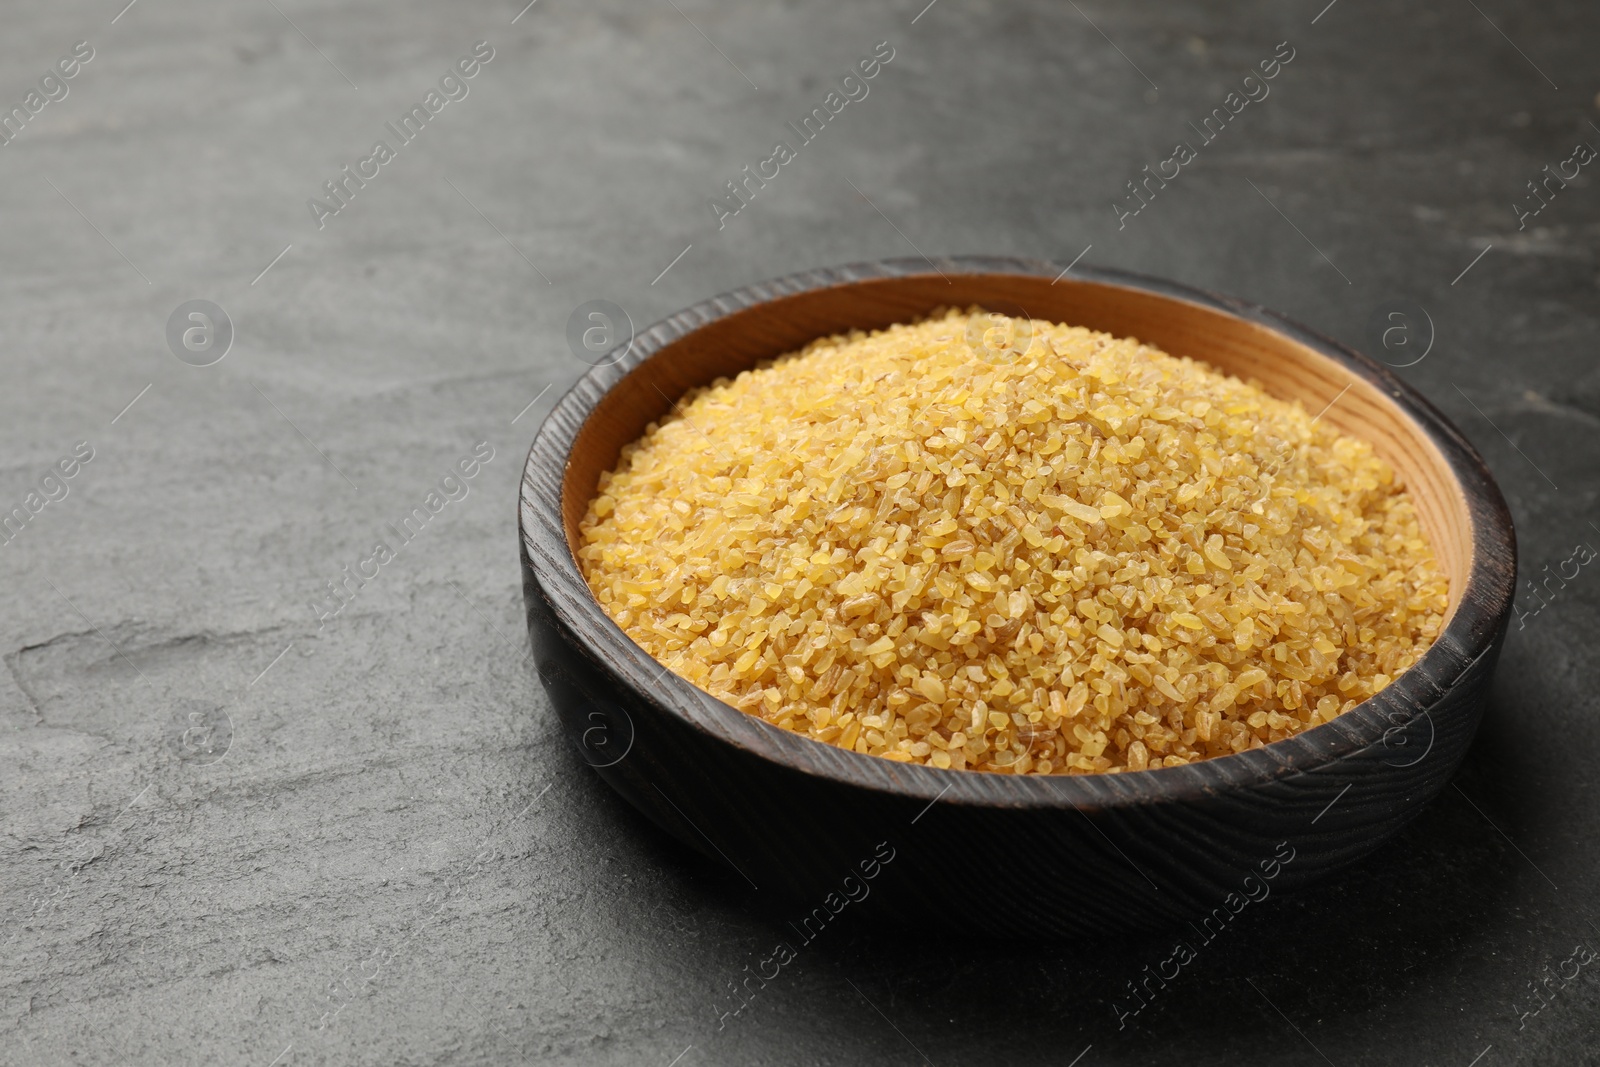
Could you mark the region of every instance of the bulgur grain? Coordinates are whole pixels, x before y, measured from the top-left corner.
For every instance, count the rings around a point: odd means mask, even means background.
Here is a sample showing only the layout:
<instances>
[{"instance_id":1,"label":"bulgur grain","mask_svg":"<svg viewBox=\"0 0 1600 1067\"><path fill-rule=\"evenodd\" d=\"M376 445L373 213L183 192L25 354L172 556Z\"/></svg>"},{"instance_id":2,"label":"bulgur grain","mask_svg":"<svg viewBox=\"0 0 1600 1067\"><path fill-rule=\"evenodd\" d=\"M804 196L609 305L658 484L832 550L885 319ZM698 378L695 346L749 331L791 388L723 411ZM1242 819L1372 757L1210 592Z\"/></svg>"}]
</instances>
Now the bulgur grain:
<instances>
[{"instance_id":1,"label":"bulgur grain","mask_svg":"<svg viewBox=\"0 0 1600 1067\"><path fill-rule=\"evenodd\" d=\"M691 393L605 472L583 523L578 561L599 604L638 644L685 679L752 715L824 742L899 761L1007 773L1089 773L1175 766L1275 742L1351 709L1413 664L1441 630L1449 592L1397 474L1370 448L1257 387L1132 340L1037 320L1006 323L1021 350L984 361L968 342L993 318L975 307L876 332L818 339L803 350Z\"/></svg>"}]
</instances>

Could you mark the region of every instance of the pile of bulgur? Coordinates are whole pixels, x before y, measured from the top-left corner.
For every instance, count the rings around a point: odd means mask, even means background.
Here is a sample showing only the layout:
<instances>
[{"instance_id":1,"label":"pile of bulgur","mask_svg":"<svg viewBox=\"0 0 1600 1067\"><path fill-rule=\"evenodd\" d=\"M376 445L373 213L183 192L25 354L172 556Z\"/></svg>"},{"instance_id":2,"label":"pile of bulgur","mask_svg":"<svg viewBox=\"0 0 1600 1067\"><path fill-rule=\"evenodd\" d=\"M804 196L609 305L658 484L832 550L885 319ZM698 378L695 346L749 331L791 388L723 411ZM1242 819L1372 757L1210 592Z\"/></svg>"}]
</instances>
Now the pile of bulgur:
<instances>
[{"instance_id":1,"label":"pile of bulgur","mask_svg":"<svg viewBox=\"0 0 1600 1067\"><path fill-rule=\"evenodd\" d=\"M1016 773L1088 773L1172 766L1261 746L1335 717L1380 690L1418 659L1441 629L1449 594L1405 491L1371 446L1204 364L1083 328L992 315L974 307L875 332L836 336L690 394L603 474L583 524L579 563L598 602L629 636L685 680L767 722L858 752L936 766Z\"/></svg>"}]
</instances>

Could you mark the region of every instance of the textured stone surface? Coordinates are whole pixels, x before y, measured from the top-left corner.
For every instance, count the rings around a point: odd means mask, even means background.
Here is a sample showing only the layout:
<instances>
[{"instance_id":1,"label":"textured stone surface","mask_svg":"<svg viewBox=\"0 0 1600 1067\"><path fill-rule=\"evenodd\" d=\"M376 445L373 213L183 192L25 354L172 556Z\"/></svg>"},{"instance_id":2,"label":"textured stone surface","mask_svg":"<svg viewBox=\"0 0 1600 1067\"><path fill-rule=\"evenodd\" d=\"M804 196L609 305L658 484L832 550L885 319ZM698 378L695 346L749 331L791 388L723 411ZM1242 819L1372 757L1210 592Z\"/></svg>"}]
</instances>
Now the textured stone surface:
<instances>
[{"instance_id":1,"label":"textured stone surface","mask_svg":"<svg viewBox=\"0 0 1600 1067\"><path fill-rule=\"evenodd\" d=\"M0 154L5 256L0 257L0 509L11 509L80 440L95 456L0 552L0 1061L8 1063L667 1063L1048 1062L1095 1064L1337 1063L1539 1064L1595 1057L1600 982L1587 966L1540 1009L1529 986L1581 945L1600 950L1594 691L1600 576L1587 566L1510 634L1487 725L1458 783L1405 833L1347 877L1300 898L1255 905L1122 1028L1112 1002L1170 951L1162 939L1066 946L972 943L959 915L924 935L832 927L720 1030L728 984L790 933L743 881L672 844L613 798L564 742L525 660L513 516L520 460L544 410L583 369L563 337L573 307L608 297L642 325L719 290L813 266L926 251L1024 254L1134 269L1258 300L1359 347L1384 300L1419 301L1438 333L1427 359L1403 370L1482 447L1512 504L1528 575L1599 542L1599 192L1590 166L1520 231L1511 204L1581 140L1600 146L1593 63L1600 18L1591 5L1211 4L1180 9L943 0L913 4L539 3L384 4L136 2L131 8L72 1L5 14L0 104L10 107L79 39L96 55ZM883 39L896 49L883 73L721 231L707 203ZM481 38L496 50L469 86L319 231L306 205ZM1119 231L1113 202L1286 38L1296 57L1200 156ZM495 457L344 609L321 627L311 606L481 440ZM166 349L167 315L196 297L225 307L238 333L221 363L188 367Z\"/></svg>"}]
</instances>

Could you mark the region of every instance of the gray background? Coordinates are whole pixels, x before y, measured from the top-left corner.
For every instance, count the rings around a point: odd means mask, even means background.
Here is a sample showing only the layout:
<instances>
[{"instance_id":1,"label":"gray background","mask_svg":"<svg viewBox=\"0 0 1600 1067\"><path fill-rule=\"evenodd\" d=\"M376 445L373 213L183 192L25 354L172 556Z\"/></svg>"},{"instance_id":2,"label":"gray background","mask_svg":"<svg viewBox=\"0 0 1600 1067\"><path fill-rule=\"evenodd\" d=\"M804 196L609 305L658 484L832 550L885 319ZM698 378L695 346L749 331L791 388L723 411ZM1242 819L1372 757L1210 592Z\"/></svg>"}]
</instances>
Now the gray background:
<instances>
[{"instance_id":1,"label":"gray background","mask_svg":"<svg viewBox=\"0 0 1600 1067\"><path fill-rule=\"evenodd\" d=\"M813 266L925 252L1023 254L1140 270L1262 302L1358 347L1386 300L1419 301L1438 334L1427 359L1402 371L1481 446L1516 514L1524 574L1598 546L1597 197L1592 165L1519 233L1512 202L1582 139L1600 147L1594 4L1291 2L1134 5L947 1L880 4L537 0L450 3L148 0L72 0L0 14L0 104L9 107L81 38L97 55L0 155L0 505L9 510L79 440L96 456L0 553L0 1059L8 1063L925 1063L1445 1065L1596 1062L1600 981L1587 966L1535 1016L1529 983L1599 938L1594 643L1600 575L1588 568L1509 635L1485 729L1455 787L1369 862L1314 893L1253 908L1124 1030L1109 1004L1166 943L1118 938L1080 946L975 941L957 914L935 930L830 930L721 1031L725 986L785 935L784 919L738 878L669 841L611 795L565 743L525 657L513 512L522 455L552 401L584 368L564 341L568 314L590 298L619 302L639 326L722 290ZM856 102L719 233L707 201L883 39L897 55ZM496 56L427 129L319 231L305 204L481 38ZM1119 232L1111 203L1286 38L1297 57L1199 159ZM311 605L482 439L496 457L338 616L320 627ZM218 302L237 328L231 353L214 367L185 366L165 345L167 315L191 298Z\"/></svg>"}]
</instances>

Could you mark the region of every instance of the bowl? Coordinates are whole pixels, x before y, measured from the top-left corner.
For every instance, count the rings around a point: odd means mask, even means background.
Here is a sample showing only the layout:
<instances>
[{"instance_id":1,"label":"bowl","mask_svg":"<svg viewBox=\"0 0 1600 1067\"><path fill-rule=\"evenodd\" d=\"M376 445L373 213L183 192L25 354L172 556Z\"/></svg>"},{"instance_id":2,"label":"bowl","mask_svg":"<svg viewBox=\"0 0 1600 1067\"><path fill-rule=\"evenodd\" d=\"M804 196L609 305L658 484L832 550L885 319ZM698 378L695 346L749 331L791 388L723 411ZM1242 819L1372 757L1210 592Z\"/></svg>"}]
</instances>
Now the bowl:
<instances>
[{"instance_id":1,"label":"bowl","mask_svg":"<svg viewBox=\"0 0 1600 1067\"><path fill-rule=\"evenodd\" d=\"M1019 259L961 257L936 261L893 260L807 272L745 288L690 307L654 325L582 377L545 418L528 456L520 496L521 557L528 622L539 677L578 752L612 788L669 835L733 870L762 895L803 917L792 928L806 940L847 910L878 922L958 921L962 932L1000 936L1087 936L1195 921L1208 930L1269 893L1295 890L1361 859L1394 834L1449 783L1478 726L1516 588L1514 531L1503 499L1478 453L1429 401L1379 364L1256 305L1141 276ZM687 391L834 333L907 321L942 305L974 305L1131 336L1248 379L1370 443L1402 476L1450 585L1450 609L1442 633L1416 664L1372 698L1331 721L1264 747L1183 766L1103 775L1017 776L903 764L822 744L739 712L664 669L605 615L581 576L571 548L601 472Z\"/></svg>"}]
</instances>

